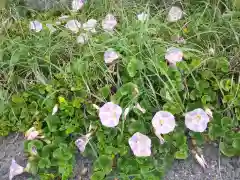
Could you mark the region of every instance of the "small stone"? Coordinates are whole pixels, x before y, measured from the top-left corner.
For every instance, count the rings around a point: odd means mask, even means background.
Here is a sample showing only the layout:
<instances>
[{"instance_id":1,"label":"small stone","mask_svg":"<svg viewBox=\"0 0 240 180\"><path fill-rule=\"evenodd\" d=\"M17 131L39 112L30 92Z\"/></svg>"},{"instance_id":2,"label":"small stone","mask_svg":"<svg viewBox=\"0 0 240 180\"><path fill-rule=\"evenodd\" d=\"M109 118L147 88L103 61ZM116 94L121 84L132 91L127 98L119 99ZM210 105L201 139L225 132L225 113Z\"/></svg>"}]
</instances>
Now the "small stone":
<instances>
[{"instance_id":1,"label":"small stone","mask_svg":"<svg viewBox=\"0 0 240 180\"><path fill-rule=\"evenodd\" d=\"M240 177L240 168L237 168L235 171L236 177Z\"/></svg>"},{"instance_id":2,"label":"small stone","mask_svg":"<svg viewBox=\"0 0 240 180\"><path fill-rule=\"evenodd\" d=\"M13 144L9 144L8 146L7 144L7 148L10 152L15 150L16 148L17 147Z\"/></svg>"},{"instance_id":3,"label":"small stone","mask_svg":"<svg viewBox=\"0 0 240 180\"><path fill-rule=\"evenodd\" d=\"M3 159L4 158L6 153L1 151L0 154L0 159Z\"/></svg>"},{"instance_id":4,"label":"small stone","mask_svg":"<svg viewBox=\"0 0 240 180\"><path fill-rule=\"evenodd\" d=\"M5 175L8 174L9 168L9 164L11 163L7 162L9 163L5 162L1 164L3 165L0 166L1 171L1 175Z\"/></svg>"}]
</instances>

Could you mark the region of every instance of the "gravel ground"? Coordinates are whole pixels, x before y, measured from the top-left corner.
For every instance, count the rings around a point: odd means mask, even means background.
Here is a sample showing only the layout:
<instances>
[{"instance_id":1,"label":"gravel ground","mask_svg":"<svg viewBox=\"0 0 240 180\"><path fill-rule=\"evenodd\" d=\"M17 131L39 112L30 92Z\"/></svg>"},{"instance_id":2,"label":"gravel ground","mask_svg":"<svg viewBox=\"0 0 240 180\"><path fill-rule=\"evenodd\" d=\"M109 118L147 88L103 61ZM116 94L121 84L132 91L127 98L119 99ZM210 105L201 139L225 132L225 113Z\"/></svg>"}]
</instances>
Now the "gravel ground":
<instances>
[{"instance_id":1,"label":"gravel ground","mask_svg":"<svg viewBox=\"0 0 240 180\"><path fill-rule=\"evenodd\" d=\"M22 166L26 168L27 161L23 151L24 149L24 139L23 135L17 134L12 134L6 137L0 137L0 180L9 180L9 169L11 162L12 158L15 158L17 163ZM89 180L90 178L90 172L91 162L87 159L80 156L80 154L76 157L77 163L77 164L74 171L74 178L71 180ZM27 180L32 175L25 173L23 174L15 177L14 180ZM35 176L34 180L39 180Z\"/></svg>"},{"instance_id":2,"label":"gravel ground","mask_svg":"<svg viewBox=\"0 0 240 180\"><path fill-rule=\"evenodd\" d=\"M205 171L198 165L193 157L189 157L187 160L183 161L175 161L175 162L171 170L170 170L165 178L165 180L240 180L240 157L229 158L221 156L220 158L219 153L219 151L217 147L213 145L207 145L204 149L204 157L208 164L208 168Z\"/></svg>"},{"instance_id":3,"label":"gravel ground","mask_svg":"<svg viewBox=\"0 0 240 180\"><path fill-rule=\"evenodd\" d=\"M15 158L18 164L25 167L27 163L23 151L24 147L23 140L23 136L19 134L12 134L6 137L0 137L0 180L8 180L9 178L9 169L11 162L12 158ZM30 176L26 173L22 175L15 178L13 179L16 180L27 180Z\"/></svg>"},{"instance_id":4,"label":"gravel ground","mask_svg":"<svg viewBox=\"0 0 240 180\"><path fill-rule=\"evenodd\" d=\"M191 156L186 161L175 161L172 169L168 173L164 180L240 180L240 157L231 158L223 157L219 157L219 152L217 147L213 145L207 145L204 149L204 155L209 166L209 168L204 171L196 162ZM23 166L26 166L26 159L23 152L23 136L19 134L12 134L7 137L0 137L0 180L8 180L9 167L11 162L11 158L15 158L18 163ZM91 163L90 161L78 155L77 160L77 164L75 168L73 180L89 180L90 175ZM26 180L31 176L27 174L23 174L23 175L15 177L14 180Z\"/></svg>"}]
</instances>

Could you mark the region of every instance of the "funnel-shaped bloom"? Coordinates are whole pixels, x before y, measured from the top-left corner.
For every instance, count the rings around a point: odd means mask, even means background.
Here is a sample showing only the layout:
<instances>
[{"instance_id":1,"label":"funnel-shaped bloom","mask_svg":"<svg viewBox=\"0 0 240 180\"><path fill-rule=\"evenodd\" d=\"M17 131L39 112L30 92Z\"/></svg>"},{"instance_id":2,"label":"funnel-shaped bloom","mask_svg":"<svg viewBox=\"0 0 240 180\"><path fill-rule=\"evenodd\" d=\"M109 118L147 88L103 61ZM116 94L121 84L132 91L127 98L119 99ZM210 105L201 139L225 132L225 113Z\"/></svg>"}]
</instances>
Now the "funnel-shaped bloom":
<instances>
[{"instance_id":1,"label":"funnel-shaped bloom","mask_svg":"<svg viewBox=\"0 0 240 180\"><path fill-rule=\"evenodd\" d=\"M175 6L171 7L171 8L168 14L167 19L169 22L175 22L179 20L183 17L183 12L181 8L176 6Z\"/></svg>"},{"instance_id":2,"label":"funnel-shaped bloom","mask_svg":"<svg viewBox=\"0 0 240 180\"><path fill-rule=\"evenodd\" d=\"M140 157L146 157L151 155L151 139L147 136L143 134L139 133L141 132L136 132L130 139L129 137L129 142L128 140L131 149L133 152L135 156Z\"/></svg>"},{"instance_id":3,"label":"funnel-shaped bloom","mask_svg":"<svg viewBox=\"0 0 240 180\"><path fill-rule=\"evenodd\" d=\"M172 132L174 129L176 125L174 116L169 112L165 111L158 111L154 116L152 120L152 125L154 129L156 135L166 134Z\"/></svg>"},{"instance_id":4,"label":"funnel-shaped bloom","mask_svg":"<svg viewBox=\"0 0 240 180\"><path fill-rule=\"evenodd\" d=\"M38 22L40 21L35 20L33 21L31 21L29 25L30 30L32 30L36 32L40 32L43 28L42 23Z\"/></svg>"},{"instance_id":5,"label":"funnel-shaped bloom","mask_svg":"<svg viewBox=\"0 0 240 180\"><path fill-rule=\"evenodd\" d=\"M9 176L9 180L11 180L16 176L22 174L24 171L24 167L23 167L18 164L17 163L13 158L10 166Z\"/></svg>"},{"instance_id":6,"label":"funnel-shaped bloom","mask_svg":"<svg viewBox=\"0 0 240 180\"><path fill-rule=\"evenodd\" d=\"M196 109L185 114L185 123L186 127L195 132L202 132L206 130L207 126L208 123L210 119L208 115L203 109L199 108L197 109Z\"/></svg>"},{"instance_id":7,"label":"funnel-shaped bloom","mask_svg":"<svg viewBox=\"0 0 240 180\"><path fill-rule=\"evenodd\" d=\"M168 49L167 50L167 51L165 55L165 59L167 60L169 64L175 66L177 62L179 62L183 60L183 52L178 48L172 47Z\"/></svg>"},{"instance_id":8,"label":"funnel-shaped bloom","mask_svg":"<svg viewBox=\"0 0 240 180\"><path fill-rule=\"evenodd\" d=\"M99 114L100 120L102 124L103 125L107 127L114 127L118 125L120 117L122 113L122 108L118 105L111 102L108 102L104 104L99 110Z\"/></svg>"},{"instance_id":9,"label":"funnel-shaped bloom","mask_svg":"<svg viewBox=\"0 0 240 180\"><path fill-rule=\"evenodd\" d=\"M92 133L88 133L88 134L82 136L75 141L75 145L77 146L80 151L80 152L84 152L87 144L88 144L91 134Z\"/></svg>"},{"instance_id":10,"label":"funnel-shaped bloom","mask_svg":"<svg viewBox=\"0 0 240 180\"><path fill-rule=\"evenodd\" d=\"M102 22L102 26L104 30L108 32L112 32L117 24L117 21L115 17L111 14L107 14L105 18Z\"/></svg>"},{"instance_id":11,"label":"funnel-shaped bloom","mask_svg":"<svg viewBox=\"0 0 240 180\"><path fill-rule=\"evenodd\" d=\"M119 55L118 54L115 50L111 49L107 49L109 50L105 51L104 56L104 60L106 64L111 64L112 63L119 58Z\"/></svg>"}]
</instances>

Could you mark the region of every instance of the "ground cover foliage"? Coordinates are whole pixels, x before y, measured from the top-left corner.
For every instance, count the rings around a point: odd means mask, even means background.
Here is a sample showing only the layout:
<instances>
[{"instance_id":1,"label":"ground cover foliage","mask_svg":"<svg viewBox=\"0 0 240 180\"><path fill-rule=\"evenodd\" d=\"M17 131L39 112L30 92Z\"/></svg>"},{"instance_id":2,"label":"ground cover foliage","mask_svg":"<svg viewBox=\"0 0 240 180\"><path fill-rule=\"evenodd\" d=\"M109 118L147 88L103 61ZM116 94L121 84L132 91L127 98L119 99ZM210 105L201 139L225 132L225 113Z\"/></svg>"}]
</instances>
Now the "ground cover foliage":
<instances>
[{"instance_id":1,"label":"ground cover foliage","mask_svg":"<svg viewBox=\"0 0 240 180\"><path fill-rule=\"evenodd\" d=\"M239 59L240 13L237 1L194 1L190 0L179 4L185 13L182 19L174 23L165 20L169 9L151 2L141 1L135 3L108 1L103 0L94 2L87 1L79 12L72 13L65 11L71 18L84 22L92 18L97 20L99 24L96 28L97 33L91 34L87 43L83 45L76 41L78 34L72 33L64 27L67 20L63 20L60 25L55 26L56 32L50 33L44 24L42 31L37 33L29 30L29 22L36 19L43 23L55 23L63 13L62 11L37 12L28 10L24 11L12 11L18 9L22 6L14 4L9 7L10 11L1 11L2 20L0 51L0 115L0 135L5 136L12 132L25 132L33 126L43 137L25 141L25 150L29 157L29 163L25 170L33 174L37 174L43 179L52 179L56 178L69 179L72 175L76 153L80 153L75 143L78 138L84 138L88 142L82 154L93 160L92 180L99 179L160 179L171 165L174 159L186 159L191 152L198 153L204 143L218 142L220 150L223 154L230 157L240 155L240 126ZM207 129L203 132L195 132L186 128L184 115L189 112L198 108L211 110L212 114ZM155 113L161 110L169 112L174 115L176 123L174 130L161 136L165 141L161 143L151 122ZM121 107L123 112L118 125L113 128L103 126L100 120L98 108L103 106L107 102L112 102ZM151 156L145 157L136 157L129 145L129 140L137 131L151 138ZM166 50L170 47L176 47L182 50L184 59L173 67L165 59ZM117 18L117 24L113 33L104 32L101 27L101 21L109 12ZM110 48L119 54L119 58L109 65L104 62L104 52ZM137 14L142 12L149 14L149 18L143 21L137 20ZM179 43L174 40L175 35L184 38L184 43Z\"/></svg>"}]
</instances>

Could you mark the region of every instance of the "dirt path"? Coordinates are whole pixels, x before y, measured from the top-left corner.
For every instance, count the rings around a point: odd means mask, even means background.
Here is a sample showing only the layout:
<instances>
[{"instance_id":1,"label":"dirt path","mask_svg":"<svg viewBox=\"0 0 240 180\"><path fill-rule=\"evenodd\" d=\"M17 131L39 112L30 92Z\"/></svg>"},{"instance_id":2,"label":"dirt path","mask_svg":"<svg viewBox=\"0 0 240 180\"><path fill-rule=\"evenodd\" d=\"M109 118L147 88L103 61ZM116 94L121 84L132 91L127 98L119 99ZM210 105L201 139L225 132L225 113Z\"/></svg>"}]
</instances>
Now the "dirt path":
<instances>
[{"instance_id":1,"label":"dirt path","mask_svg":"<svg viewBox=\"0 0 240 180\"><path fill-rule=\"evenodd\" d=\"M185 161L176 161L173 166L172 170L170 170L164 180L240 180L240 157L231 158L221 157L219 158L218 148L212 145L205 146L204 154L209 165L208 169L204 171L202 169L195 161L191 156ZM26 164L26 159L23 152L23 136L18 134L13 134L6 137L0 137L0 180L8 180L8 175L10 163L12 158L15 158L20 165L25 166ZM74 175L75 173L74 180L90 180L89 175L91 164L89 160L83 158L79 155L77 158L77 164L75 168ZM18 176L13 180L26 180L31 176L27 174L20 175L22 176Z\"/></svg>"}]
</instances>

